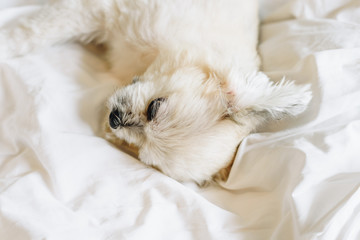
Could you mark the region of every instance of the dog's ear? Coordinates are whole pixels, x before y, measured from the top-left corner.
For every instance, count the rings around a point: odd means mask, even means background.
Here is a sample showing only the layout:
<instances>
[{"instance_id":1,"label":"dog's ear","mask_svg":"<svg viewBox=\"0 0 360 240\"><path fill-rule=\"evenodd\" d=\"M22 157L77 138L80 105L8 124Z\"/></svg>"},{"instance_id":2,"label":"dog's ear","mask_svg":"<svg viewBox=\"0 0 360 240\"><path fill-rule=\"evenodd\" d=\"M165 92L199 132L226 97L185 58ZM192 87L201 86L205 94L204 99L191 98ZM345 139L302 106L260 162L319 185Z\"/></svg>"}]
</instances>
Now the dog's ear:
<instances>
[{"instance_id":1,"label":"dog's ear","mask_svg":"<svg viewBox=\"0 0 360 240\"><path fill-rule=\"evenodd\" d=\"M244 74L235 71L231 71L224 79L220 80L223 98L227 103L228 114L232 119L240 124L247 125L251 124L251 128L255 128L265 121L274 119L277 120L287 116L295 116L303 112L306 108L312 97L309 85L295 85L294 82L283 79L277 83L272 82L263 72L256 72L244 75Z\"/></svg>"}]
</instances>

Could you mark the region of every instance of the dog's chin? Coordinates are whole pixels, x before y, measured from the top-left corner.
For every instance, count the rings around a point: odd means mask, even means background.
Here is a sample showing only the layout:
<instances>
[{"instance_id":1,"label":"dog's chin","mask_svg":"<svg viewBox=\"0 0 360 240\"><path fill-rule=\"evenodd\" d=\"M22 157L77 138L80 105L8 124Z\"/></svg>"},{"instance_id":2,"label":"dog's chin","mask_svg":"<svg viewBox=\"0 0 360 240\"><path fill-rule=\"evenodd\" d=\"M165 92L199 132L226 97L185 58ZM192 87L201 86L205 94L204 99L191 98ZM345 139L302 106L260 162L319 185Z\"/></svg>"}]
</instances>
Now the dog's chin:
<instances>
[{"instance_id":1,"label":"dog's chin","mask_svg":"<svg viewBox=\"0 0 360 240\"><path fill-rule=\"evenodd\" d=\"M226 180L229 171L227 169L232 162L238 146L241 141L248 133L243 132L244 129L231 120L225 119L220 121L209 129L195 133L188 134L186 138L181 138L177 136L166 141L154 139L151 141L145 142L139 150L139 157L141 161L148 165L153 166L160 170L166 175L181 182L186 182L193 181L199 184L215 180Z\"/></svg>"}]
</instances>

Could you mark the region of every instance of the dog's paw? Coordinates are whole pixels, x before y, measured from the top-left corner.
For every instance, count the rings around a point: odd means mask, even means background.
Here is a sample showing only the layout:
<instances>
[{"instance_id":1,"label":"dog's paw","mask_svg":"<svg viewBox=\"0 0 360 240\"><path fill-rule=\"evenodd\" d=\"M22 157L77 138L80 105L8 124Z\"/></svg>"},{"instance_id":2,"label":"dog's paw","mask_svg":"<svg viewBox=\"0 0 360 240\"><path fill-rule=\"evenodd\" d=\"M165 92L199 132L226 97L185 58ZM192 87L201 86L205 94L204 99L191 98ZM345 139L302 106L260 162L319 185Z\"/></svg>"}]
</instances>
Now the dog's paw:
<instances>
[{"instance_id":1,"label":"dog's paw","mask_svg":"<svg viewBox=\"0 0 360 240\"><path fill-rule=\"evenodd\" d=\"M218 182L222 182L227 181L228 178L233 164L233 162L231 162L228 166L223 168L217 173L213 176L213 181Z\"/></svg>"}]
</instances>

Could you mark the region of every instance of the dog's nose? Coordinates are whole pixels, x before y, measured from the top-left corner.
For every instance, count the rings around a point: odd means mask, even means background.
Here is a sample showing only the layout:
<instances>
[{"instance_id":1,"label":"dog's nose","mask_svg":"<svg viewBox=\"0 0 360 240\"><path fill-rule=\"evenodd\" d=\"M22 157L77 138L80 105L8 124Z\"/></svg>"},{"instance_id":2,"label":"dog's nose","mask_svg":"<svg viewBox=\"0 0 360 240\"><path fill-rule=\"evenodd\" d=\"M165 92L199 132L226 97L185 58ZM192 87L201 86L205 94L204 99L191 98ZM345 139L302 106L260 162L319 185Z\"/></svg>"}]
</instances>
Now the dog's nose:
<instances>
[{"instance_id":1,"label":"dog's nose","mask_svg":"<svg viewBox=\"0 0 360 240\"><path fill-rule=\"evenodd\" d=\"M118 110L114 110L110 113L109 118L109 124L111 128L116 129L121 125L121 115L122 115Z\"/></svg>"}]
</instances>

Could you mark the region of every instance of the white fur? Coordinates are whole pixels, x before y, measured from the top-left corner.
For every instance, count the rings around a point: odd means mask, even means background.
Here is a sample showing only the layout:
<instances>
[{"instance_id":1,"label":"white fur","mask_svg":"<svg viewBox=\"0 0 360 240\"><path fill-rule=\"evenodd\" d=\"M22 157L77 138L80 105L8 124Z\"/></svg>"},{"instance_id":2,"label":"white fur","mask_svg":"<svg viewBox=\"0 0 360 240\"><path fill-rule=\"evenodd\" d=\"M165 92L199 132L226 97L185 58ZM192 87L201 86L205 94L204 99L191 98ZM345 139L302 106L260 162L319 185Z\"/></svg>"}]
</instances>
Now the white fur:
<instances>
[{"instance_id":1,"label":"white fur","mask_svg":"<svg viewBox=\"0 0 360 240\"><path fill-rule=\"evenodd\" d=\"M308 86L298 86L284 80L277 84L272 83L264 73L259 72L259 58L256 50L258 33L257 1L241 0L220 1L216 0L174 0L170 1L156 0L62 0L46 6L38 13L26 19L21 20L16 28L5 28L0 30L0 59L22 55L46 46L73 40L88 42L93 40L108 45L108 58L114 72L120 80L130 83L132 78L136 75L135 82L117 91L109 98L108 105L109 112L116 110L122 113L122 120L131 126L119 127L112 130L107 123L110 138L122 139L139 148L139 157L144 163L155 167L171 177L181 181L193 180L199 183L210 180L222 169L226 168L231 163L237 147L243 138L265 121L303 112L311 98ZM150 102L157 98L164 99L152 120L148 120L146 113Z\"/></svg>"}]
</instances>

